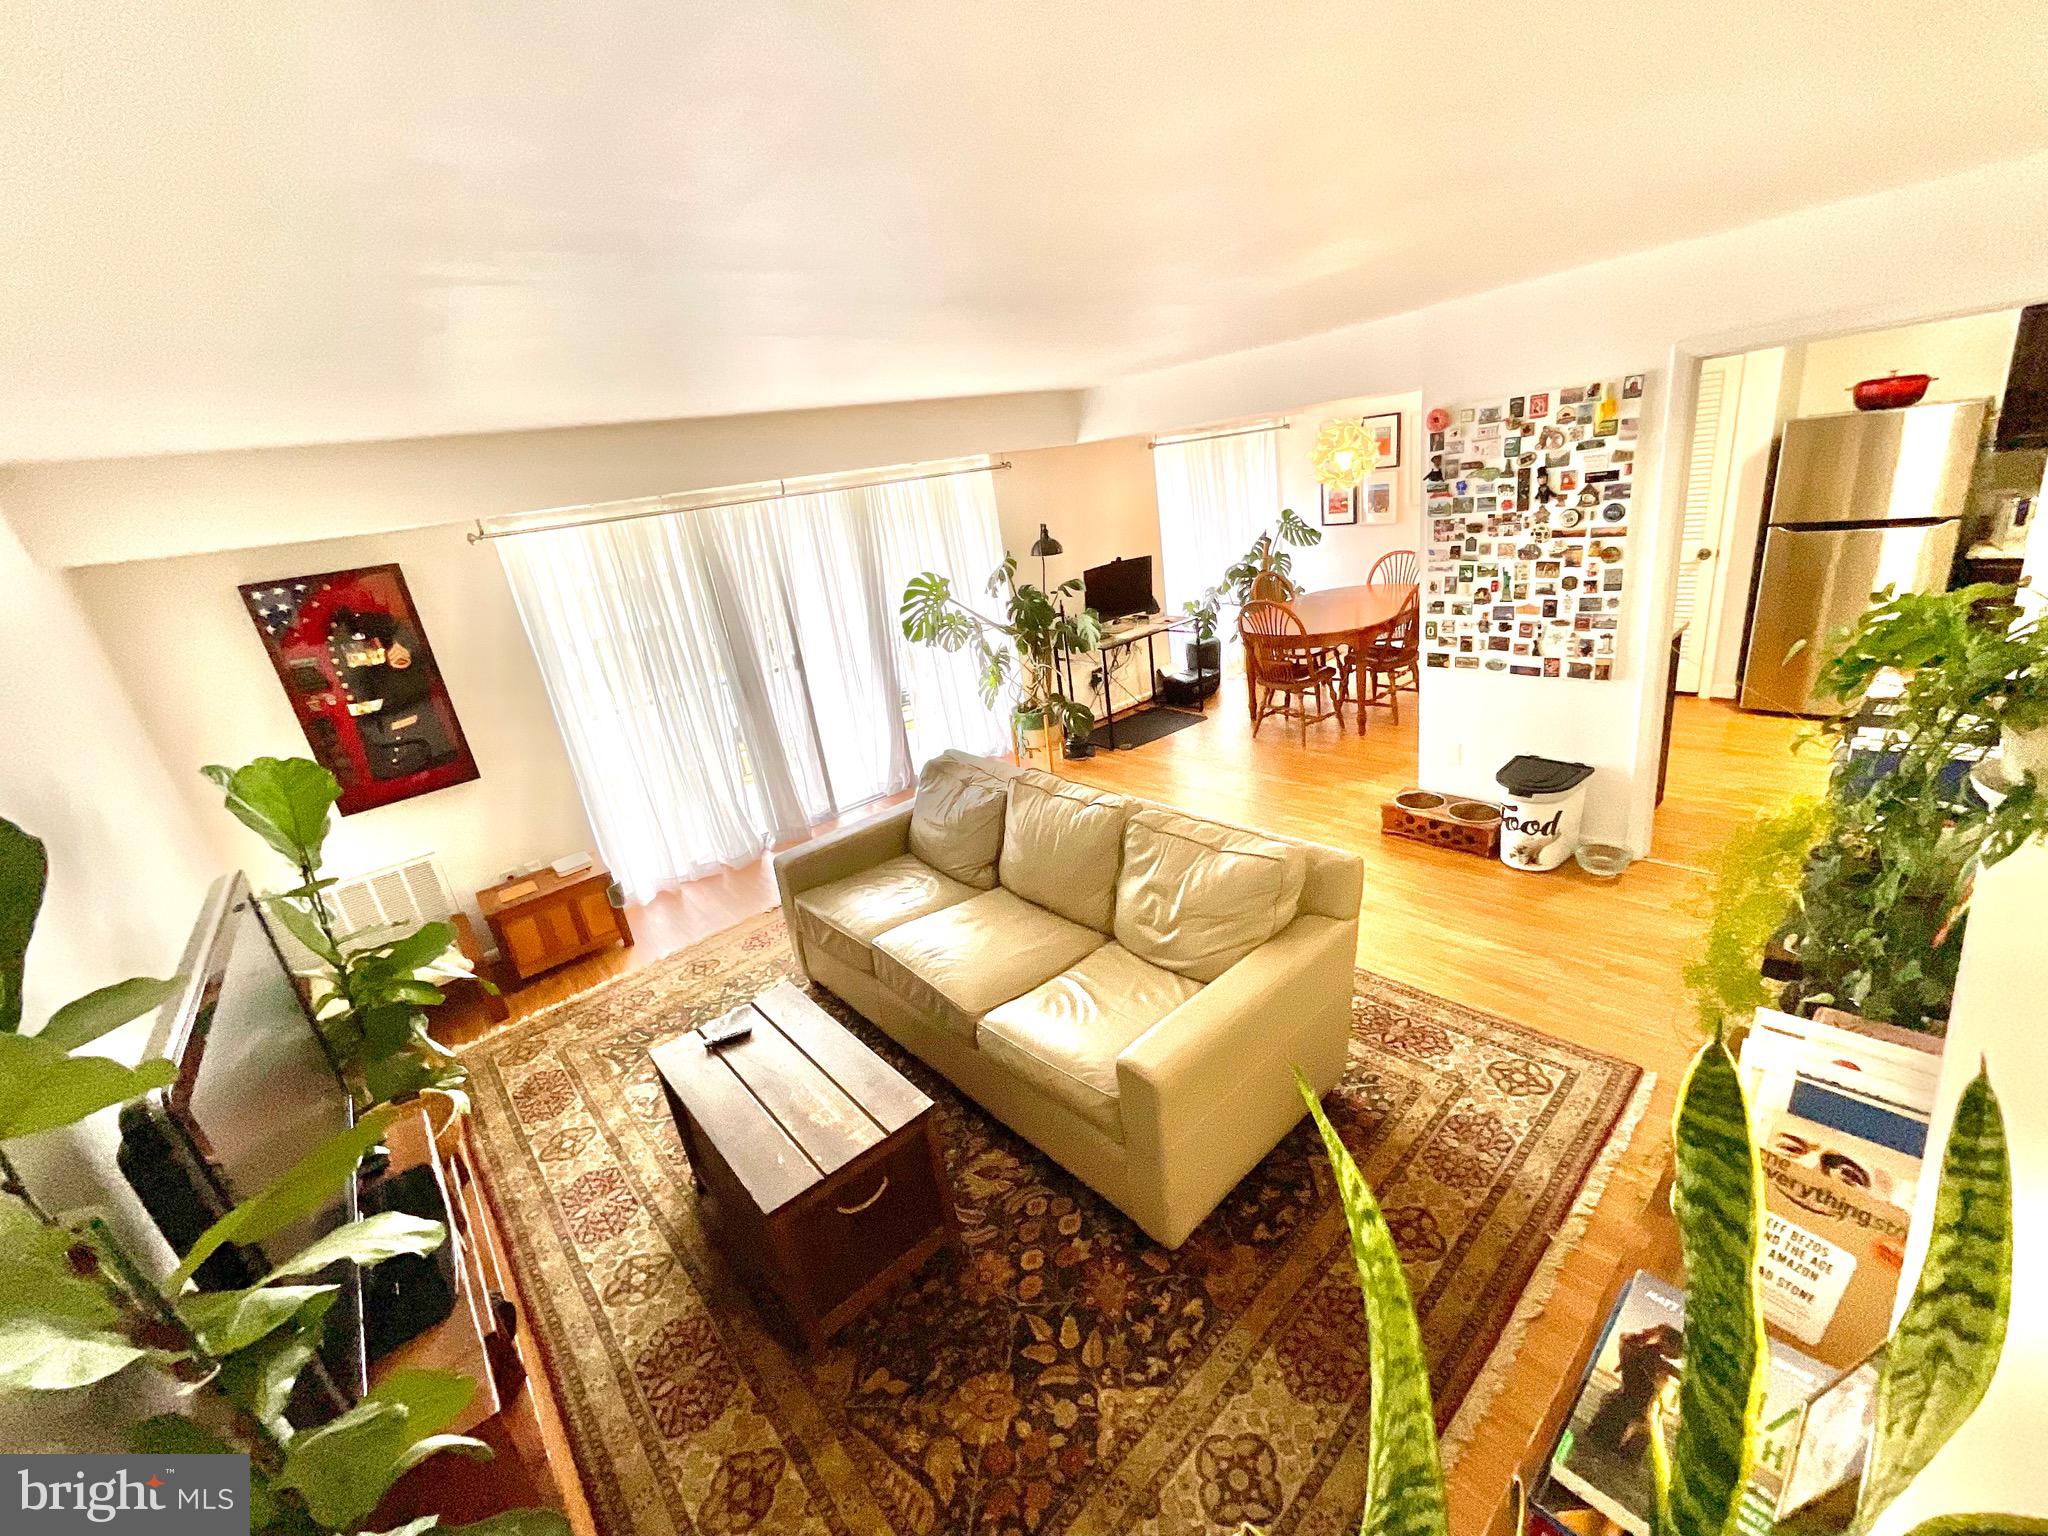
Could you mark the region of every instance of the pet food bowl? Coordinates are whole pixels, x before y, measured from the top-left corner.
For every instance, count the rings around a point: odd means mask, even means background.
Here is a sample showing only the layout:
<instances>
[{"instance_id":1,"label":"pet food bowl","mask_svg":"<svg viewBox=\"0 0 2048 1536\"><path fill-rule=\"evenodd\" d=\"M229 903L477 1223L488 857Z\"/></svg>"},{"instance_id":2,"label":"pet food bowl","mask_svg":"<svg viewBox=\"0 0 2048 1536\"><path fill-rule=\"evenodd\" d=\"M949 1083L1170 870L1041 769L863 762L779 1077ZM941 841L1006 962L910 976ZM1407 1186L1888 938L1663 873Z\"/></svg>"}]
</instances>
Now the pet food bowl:
<instances>
[{"instance_id":1,"label":"pet food bowl","mask_svg":"<svg viewBox=\"0 0 2048 1536\"><path fill-rule=\"evenodd\" d=\"M1622 873L1634 859L1631 851L1622 845L1586 841L1576 848L1574 855L1579 866L1588 873L1602 879L1611 879Z\"/></svg>"}]
</instances>

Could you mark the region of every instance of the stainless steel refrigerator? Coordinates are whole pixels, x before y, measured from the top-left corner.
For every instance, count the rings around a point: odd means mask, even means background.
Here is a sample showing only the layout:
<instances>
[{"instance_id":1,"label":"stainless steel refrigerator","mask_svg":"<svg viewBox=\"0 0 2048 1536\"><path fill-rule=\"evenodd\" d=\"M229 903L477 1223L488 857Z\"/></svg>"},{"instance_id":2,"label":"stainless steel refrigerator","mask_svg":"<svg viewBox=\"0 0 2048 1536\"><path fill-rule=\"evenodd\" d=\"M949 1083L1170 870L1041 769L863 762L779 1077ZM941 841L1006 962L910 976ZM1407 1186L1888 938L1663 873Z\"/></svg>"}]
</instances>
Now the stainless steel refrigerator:
<instances>
[{"instance_id":1,"label":"stainless steel refrigerator","mask_svg":"<svg viewBox=\"0 0 2048 1536\"><path fill-rule=\"evenodd\" d=\"M1833 714L1838 706L1814 693L1829 637L1864 614L1877 590L1940 591L1947 587L1986 412L1986 402L1972 401L1794 419L1785 427L1769 508L1745 651L1740 704L1745 709L1795 714Z\"/></svg>"}]
</instances>

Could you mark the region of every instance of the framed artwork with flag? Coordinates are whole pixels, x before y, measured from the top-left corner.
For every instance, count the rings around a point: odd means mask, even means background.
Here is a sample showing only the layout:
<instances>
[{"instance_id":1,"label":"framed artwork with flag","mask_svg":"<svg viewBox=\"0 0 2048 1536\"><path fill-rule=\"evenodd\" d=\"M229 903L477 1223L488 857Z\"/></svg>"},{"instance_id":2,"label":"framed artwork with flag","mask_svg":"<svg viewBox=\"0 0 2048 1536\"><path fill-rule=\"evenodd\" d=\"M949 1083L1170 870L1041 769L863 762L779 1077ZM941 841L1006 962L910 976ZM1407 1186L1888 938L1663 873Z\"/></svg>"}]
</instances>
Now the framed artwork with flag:
<instances>
[{"instance_id":1,"label":"framed artwork with flag","mask_svg":"<svg viewBox=\"0 0 2048 1536\"><path fill-rule=\"evenodd\" d=\"M341 785L340 812L347 815L479 778L479 773L399 567L391 564L244 584L238 588L316 761L333 773Z\"/></svg>"}]
</instances>

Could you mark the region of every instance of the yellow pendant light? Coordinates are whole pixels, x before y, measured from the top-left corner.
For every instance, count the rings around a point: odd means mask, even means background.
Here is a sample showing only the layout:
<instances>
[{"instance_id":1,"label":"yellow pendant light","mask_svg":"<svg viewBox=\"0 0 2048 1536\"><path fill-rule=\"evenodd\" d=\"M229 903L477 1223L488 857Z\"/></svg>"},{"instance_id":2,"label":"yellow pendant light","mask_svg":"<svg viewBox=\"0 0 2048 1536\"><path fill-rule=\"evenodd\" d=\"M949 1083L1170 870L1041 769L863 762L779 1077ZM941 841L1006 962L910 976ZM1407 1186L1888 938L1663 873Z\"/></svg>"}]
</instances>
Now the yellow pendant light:
<instances>
[{"instance_id":1,"label":"yellow pendant light","mask_svg":"<svg viewBox=\"0 0 2048 1536\"><path fill-rule=\"evenodd\" d=\"M1364 481L1377 467L1376 443L1359 418L1336 418L1324 422L1320 428L1312 452L1312 465L1317 478L1322 484L1338 489L1351 489Z\"/></svg>"}]
</instances>

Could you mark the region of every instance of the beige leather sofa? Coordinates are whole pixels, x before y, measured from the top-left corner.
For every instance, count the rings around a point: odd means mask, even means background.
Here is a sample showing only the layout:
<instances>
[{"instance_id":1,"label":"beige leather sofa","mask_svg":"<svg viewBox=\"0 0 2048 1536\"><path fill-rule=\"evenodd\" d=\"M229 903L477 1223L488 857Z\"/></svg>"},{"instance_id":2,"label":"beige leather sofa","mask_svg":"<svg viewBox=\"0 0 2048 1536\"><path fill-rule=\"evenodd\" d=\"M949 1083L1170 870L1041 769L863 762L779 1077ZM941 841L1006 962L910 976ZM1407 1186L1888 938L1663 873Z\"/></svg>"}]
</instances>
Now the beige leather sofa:
<instances>
[{"instance_id":1,"label":"beige leather sofa","mask_svg":"<svg viewBox=\"0 0 2048 1536\"><path fill-rule=\"evenodd\" d=\"M926 765L914 803L775 859L784 912L804 970L1170 1247L1179 1244L1304 1114L1291 1070L1299 1065L1320 1094L1338 1083L1346 1058L1362 862L1353 854L1244 831L991 760L949 753Z\"/></svg>"}]
</instances>

